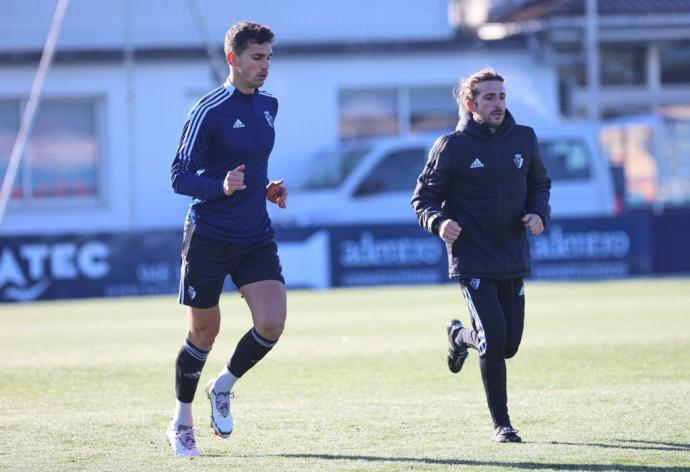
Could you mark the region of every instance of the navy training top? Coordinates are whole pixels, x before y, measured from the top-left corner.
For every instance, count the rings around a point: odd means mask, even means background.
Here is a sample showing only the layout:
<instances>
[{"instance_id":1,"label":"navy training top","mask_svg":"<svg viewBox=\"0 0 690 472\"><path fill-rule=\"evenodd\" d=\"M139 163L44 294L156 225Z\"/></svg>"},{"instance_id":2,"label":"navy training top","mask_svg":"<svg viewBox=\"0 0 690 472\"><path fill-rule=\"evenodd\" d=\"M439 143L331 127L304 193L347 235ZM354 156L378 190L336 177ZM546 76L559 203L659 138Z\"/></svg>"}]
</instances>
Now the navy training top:
<instances>
[{"instance_id":1,"label":"navy training top","mask_svg":"<svg viewBox=\"0 0 690 472\"><path fill-rule=\"evenodd\" d=\"M171 184L176 193L194 197L187 215L199 233L211 238L232 242L249 243L259 242L272 238L274 234L266 208L266 195L268 159L275 141L274 122L278 106L277 99L266 92L257 90L252 94L247 95L234 88L229 80L201 98L188 113L177 152L171 167ZM227 172L245 164L245 189L236 191L230 196L224 195L223 182Z\"/></svg>"}]
</instances>

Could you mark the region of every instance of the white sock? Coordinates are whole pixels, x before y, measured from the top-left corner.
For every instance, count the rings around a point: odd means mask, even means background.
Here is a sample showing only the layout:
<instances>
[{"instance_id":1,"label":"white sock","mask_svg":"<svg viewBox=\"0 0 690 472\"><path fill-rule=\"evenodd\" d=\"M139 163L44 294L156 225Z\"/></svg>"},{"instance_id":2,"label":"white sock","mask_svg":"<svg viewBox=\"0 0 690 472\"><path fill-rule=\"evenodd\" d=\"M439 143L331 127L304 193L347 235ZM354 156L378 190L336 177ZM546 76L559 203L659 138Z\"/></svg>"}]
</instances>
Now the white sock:
<instances>
[{"instance_id":1,"label":"white sock","mask_svg":"<svg viewBox=\"0 0 690 472\"><path fill-rule=\"evenodd\" d=\"M228 369L226 365L216 378L214 383L213 388L216 392L226 392L231 391L235 383L238 379Z\"/></svg>"},{"instance_id":2,"label":"white sock","mask_svg":"<svg viewBox=\"0 0 690 472\"><path fill-rule=\"evenodd\" d=\"M173 424L178 425L193 426L192 403L186 403L176 400L176 404L173 417Z\"/></svg>"}]
</instances>

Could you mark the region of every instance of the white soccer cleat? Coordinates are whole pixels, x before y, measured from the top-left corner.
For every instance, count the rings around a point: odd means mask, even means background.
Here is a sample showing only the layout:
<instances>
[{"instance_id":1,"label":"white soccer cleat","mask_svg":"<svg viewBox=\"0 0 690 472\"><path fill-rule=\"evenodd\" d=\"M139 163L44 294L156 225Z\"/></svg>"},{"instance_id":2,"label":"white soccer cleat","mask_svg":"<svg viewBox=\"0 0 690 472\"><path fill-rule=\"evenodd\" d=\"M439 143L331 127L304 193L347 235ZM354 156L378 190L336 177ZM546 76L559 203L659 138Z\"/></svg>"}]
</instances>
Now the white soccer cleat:
<instances>
[{"instance_id":1,"label":"white soccer cleat","mask_svg":"<svg viewBox=\"0 0 690 472\"><path fill-rule=\"evenodd\" d=\"M215 434L223 438L227 438L231 435L233 428L233 419L230 410L230 402L232 395L230 391L222 392L216 392L213 388L215 378L212 378L206 385L206 392L211 404L211 426Z\"/></svg>"},{"instance_id":2,"label":"white soccer cleat","mask_svg":"<svg viewBox=\"0 0 690 472\"><path fill-rule=\"evenodd\" d=\"M196 445L195 432L192 426L176 425L172 422L171 422L166 432L166 436L169 443L172 448L174 455L178 456L195 457L201 455Z\"/></svg>"}]
</instances>

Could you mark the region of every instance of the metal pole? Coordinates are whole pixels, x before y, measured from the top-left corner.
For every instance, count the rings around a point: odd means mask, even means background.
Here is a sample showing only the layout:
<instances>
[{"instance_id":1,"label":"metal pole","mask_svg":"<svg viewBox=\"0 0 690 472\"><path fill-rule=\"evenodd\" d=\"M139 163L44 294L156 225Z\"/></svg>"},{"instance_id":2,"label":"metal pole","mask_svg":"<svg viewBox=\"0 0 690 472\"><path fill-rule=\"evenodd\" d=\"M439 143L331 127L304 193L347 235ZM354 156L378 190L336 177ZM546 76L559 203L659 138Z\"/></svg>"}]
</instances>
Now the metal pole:
<instances>
[{"instance_id":1,"label":"metal pole","mask_svg":"<svg viewBox=\"0 0 690 472\"><path fill-rule=\"evenodd\" d=\"M599 120L601 116L601 109L599 101L600 77L598 26L598 0L586 0L585 31L585 42L587 81L589 100L588 114L590 119L595 120Z\"/></svg>"},{"instance_id":2,"label":"metal pole","mask_svg":"<svg viewBox=\"0 0 690 472\"><path fill-rule=\"evenodd\" d=\"M51 24L28 100L12 150L8 164L7 170L0 188L0 225L3 221L12 188L19 166L33 123L36 111L40 102L43 86L52 61L62 24L69 0L58 0Z\"/></svg>"},{"instance_id":3,"label":"metal pole","mask_svg":"<svg viewBox=\"0 0 690 472\"><path fill-rule=\"evenodd\" d=\"M214 77L217 83L223 83L226 79L228 75L228 70L223 60L223 66L219 62L219 58L214 48L213 42L210 35L199 6L196 0L187 0L187 5L198 32L200 35L206 51Z\"/></svg>"},{"instance_id":4,"label":"metal pole","mask_svg":"<svg viewBox=\"0 0 690 472\"><path fill-rule=\"evenodd\" d=\"M124 8L124 45L123 52L126 86L127 156L128 179L127 188L128 201L129 223L130 230L134 229L137 223L136 202L137 198L136 189L137 189L136 160L135 156L136 150L135 140L136 136L134 107L135 103L134 64L135 64L133 38L132 23L132 0L125 0L123 4Z\"/></svg>"}]
</instances>

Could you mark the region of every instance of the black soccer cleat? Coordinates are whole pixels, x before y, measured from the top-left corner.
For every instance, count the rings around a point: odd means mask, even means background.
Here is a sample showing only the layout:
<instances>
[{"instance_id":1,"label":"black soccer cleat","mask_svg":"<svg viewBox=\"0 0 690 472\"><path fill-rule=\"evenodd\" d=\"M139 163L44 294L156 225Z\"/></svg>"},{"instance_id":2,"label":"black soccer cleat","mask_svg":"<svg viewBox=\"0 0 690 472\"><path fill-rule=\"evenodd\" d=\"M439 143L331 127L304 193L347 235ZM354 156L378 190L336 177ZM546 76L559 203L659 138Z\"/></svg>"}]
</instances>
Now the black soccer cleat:
<instances>
[{"instance_id":1,"label":"black soccer cleat","mask_svg":"<svg viewBox=\"0 0 690 472\"><path fill-rule=\"evenodd\" d=\"M500 426L495 429L494 434L493 440L500 443L518 443L522 442L521 438L517 434L518 430L513 429L511 426Z\"/></svg>"},{"instance_id":2,"label":"black soccer cleat","mask_svg":"<svg viewBox=\"0 0 690 472\"><path fill-rule=\"evenodd\" d=\"M462 368L465 361L468 356L468 350L465 345L456 343L455 339L460 329L463 329L463 323L456 319L453 319L447 323L448 342L448 348L447 361L449 370L453 373L458 373Z\"/></svg>"}]
</instances>

